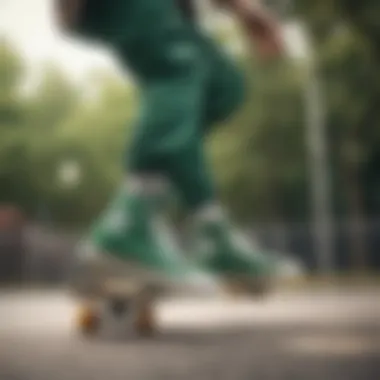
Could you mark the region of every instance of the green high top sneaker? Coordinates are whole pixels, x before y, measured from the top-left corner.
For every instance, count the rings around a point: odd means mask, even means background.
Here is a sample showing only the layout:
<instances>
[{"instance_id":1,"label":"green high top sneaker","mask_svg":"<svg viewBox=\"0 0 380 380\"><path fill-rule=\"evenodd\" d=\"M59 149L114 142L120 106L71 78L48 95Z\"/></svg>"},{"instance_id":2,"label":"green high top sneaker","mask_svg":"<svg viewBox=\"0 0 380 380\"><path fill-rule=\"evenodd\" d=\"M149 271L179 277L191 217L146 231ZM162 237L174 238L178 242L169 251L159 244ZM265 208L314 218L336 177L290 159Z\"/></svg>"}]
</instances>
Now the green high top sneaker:
<instances>
[{"instance_id":1,"label":"green high top sneaker","mask_svg":"<svg viewBox=\"0 0 380 380\"><path fill-rule=\"evenodd\" d=\"M262 250L257 247L243 234L234 228L228 220L215 208L210 208L201 216L195 220L195 225L192 232L192 251L196 253L196 262L207 269L224 278L231 290L245 293L253 295L264 295L270 290L277 269L276 262Z\"/></svg>"},{"instance_id":2,"label":"green high top sneaker","mask_svg":"<svg viewBox=\"0 0 380 380\"><path fill-rule=\"evenodd\" d=\"M136 181L128 188L122 188L105 212L95 224L89 236L79 247L71 283L74 292L84 295L90 295L99 291L100 284L106 279L120 279L129 278L130 280L155 284L174 292L181 292L202 294L219 293L221 289L216 278L186 259L186 255L181 252L165 222L161 217L162 203L161 194L153 191L149 183Z\"/></svg>"}]
</instances>

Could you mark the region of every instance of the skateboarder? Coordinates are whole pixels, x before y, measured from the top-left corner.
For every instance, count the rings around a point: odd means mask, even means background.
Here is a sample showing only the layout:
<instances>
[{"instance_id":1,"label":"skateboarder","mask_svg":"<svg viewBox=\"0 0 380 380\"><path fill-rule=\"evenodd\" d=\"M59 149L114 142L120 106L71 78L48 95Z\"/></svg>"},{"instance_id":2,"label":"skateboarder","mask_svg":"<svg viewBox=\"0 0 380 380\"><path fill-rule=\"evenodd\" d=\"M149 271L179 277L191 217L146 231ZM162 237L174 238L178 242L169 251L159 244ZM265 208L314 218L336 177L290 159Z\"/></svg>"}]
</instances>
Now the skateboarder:
<instances>
[{"instance_id":1,"label":"skateboarder","mask_svg":"<svg viewBox=\"0 0 380 380\"><path fill-rule=\"evenodd\" d=\"M142 99L132 147L125 158L126 183L122 185L112 202L91 231L89 239L97 251L161 275L183 281L188 278L199 278L201 271L248 281L256 274L265 270L266 262L263 255L250 245L235 232L218 201L204 154L204 138L214 125L230 116L243 101L245 92L243 75L235 65L196 25L196 11L192 0L62 0L57 2L61 24L71 34L109 45L123 64L133 75L141 89ZM213 0L214 4L232 12L239 18L255 48L263 59L274 59L282 53L282 45L278 27L266 10L255 1L245 0ZM173 190L179 194L193 221L194 258L203 258L196 263L190 262L163 230L164 225L160 218L165 210L165 200Z\"/></svg>"}]
</instances>

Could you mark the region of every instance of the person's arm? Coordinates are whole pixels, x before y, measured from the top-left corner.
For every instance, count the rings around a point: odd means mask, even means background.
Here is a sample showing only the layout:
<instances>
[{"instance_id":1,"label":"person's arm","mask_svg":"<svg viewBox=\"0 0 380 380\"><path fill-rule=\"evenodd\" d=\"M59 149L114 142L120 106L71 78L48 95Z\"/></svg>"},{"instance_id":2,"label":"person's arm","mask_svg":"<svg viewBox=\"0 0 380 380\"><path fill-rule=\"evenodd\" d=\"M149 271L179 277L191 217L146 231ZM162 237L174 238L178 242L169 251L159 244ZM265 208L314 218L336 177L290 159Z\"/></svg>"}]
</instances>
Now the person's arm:
<instances>
[{"instance_id":1,"label":"person's arm","mask_svg":"<svg viewBox=\"0 0 380 380\"><path fill-rule=\"evenodd\" d=\"M55 11L56 17L60 27L61 27L65 30L69 30L76 26L80 20L81 12L83 8L85 3L85 2L89 0L54 0Z\"/></svg>"},{"instance_id":2,"label":"person's arm","mask_svg":"<svg viewBox=\"0 0 380 380\"><path fill-rule=\"evenodd\" d=\"M262 6L258 0L212 0L216 5L227 9L236 15L242 24L247 33L248 36L258 50L262 58L266 59L275 57L281 55L284 51L284 45L279 24L270 12Z\"/></svg>"}]
</instances>

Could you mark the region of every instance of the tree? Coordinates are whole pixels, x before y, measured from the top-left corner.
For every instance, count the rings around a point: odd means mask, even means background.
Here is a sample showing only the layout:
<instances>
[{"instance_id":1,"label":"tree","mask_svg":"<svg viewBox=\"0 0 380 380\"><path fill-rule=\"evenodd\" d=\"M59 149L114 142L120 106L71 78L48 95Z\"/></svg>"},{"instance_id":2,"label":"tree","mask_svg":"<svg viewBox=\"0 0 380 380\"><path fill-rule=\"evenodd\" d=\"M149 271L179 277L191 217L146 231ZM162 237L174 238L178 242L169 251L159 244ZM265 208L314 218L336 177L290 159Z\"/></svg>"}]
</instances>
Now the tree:
<instances>
[{"instance_id":1,"label":"tree","mask_svg":"<svg viewBox=\"0 0 380 380\"><path fill-rule=\"evenodd\" d=\"M250 67L247 76L249 80L251 91L244 108L237 117L226 125L221 132L217 132L212 146L215 169L224 194L237 215L246 220L265 221L279 221L285 219L304 219L305 197L303 179L305 174L303 141L304 137L303 125L302 86L302 76L290 63L284 62L277 66L271 67ZM296 190L293 194L303 193L303 207L298 207L300 198L293 198L288 208L290 189Z\"/></svg>"},{"instance_id":2,"label":"tree","mask_svg":"<svg viewBox=\"0 0 380 380\"><path fill-rule=\"evenodd\" d=\"M9 43L4 38L0 42L0 83L1 87L0 100L0 201L5 202L12 202L16 201L28 208L33 202L33 189L29 172L25 169L28 161L27 148L27 142L25 134L26 124L25 105L23 101L22 90L22 86L25 72L22 59Z\"/></svg>"},{"instance_id":3,"label":"tree","mask_svg":"<svg viewBox=\"0 0 380 380\"><path fill-rule=\"evenodd\" d=\"M367 260L367 247L365 242L364 229L365 220L370 215L380 211L373 208L376 203L373 193L366 189L378 186L375 178L379 178L378 166L374 163L378 161L379 139L379 127L380 121L377 109L380 99L380 87L378 37L379 33L378 20L380 8L378 2L369 0L358 2L347 0L328 1L324 0L316 2L298 2L300 15L310 24L319 58L319 70L324 83L326 99L330 144L334 158L334 171L336 175L336 203L339 217L348 217L355 224L350 237L350 245L352 262L357 267L365 267Z\"/></svg>"}]
</instances>

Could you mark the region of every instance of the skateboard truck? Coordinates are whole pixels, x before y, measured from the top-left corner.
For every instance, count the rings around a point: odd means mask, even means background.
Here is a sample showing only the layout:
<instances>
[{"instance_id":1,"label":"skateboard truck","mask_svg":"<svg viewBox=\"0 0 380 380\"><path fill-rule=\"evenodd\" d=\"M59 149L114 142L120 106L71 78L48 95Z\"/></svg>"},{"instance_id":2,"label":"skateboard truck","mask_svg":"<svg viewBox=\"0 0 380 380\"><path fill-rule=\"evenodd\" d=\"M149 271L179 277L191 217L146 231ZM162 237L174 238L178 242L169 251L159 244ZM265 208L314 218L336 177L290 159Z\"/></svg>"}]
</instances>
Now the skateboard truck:
<instances>
[{"instance_id":1,"label":"skateboard truck","mask_svg":"<svg viewBox=\"0 0 380 380\"><path fill-rule=\"evenodd\" d=\"M155 300L159 293L158 289L150 285L146 285L141 288L120 283L108 282L102 287L102 291L98 293L90 299L80 301L76 320L76 327L83 336L88 337L94 337L100 335L106 331L118 329L120 334L124 333L128 331L136 334L139 336L153 336L157 329L154 308Z\"/></svg>"}]
</instances>

